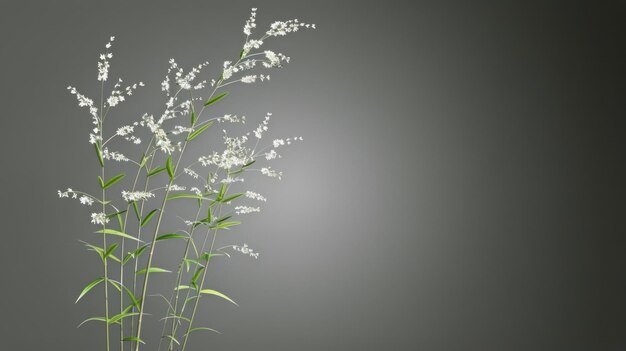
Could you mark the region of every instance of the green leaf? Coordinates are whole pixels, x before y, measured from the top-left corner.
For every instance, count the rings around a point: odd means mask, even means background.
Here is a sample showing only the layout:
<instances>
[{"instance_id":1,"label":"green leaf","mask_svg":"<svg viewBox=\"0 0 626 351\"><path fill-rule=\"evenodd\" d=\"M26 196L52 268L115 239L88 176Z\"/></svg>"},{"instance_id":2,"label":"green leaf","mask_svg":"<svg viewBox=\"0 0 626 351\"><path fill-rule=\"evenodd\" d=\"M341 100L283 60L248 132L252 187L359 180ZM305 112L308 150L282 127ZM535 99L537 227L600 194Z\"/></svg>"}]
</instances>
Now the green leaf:
<instances>
[{"instance_id":1,"label":"green leaf","mask_svg":"<svg viewBox=\"0 0 626 351\"><path fill-rule=\"evenodd\" d=\"M96 153L98 158L99 164L100 162L101 167L104 167L104 162L103 160L101 151L97 143L94 144Z\"/></svg>"},{"instance_id":2,"label":"green leaf","mask_svg":"<svg viewBox=\"0 0 626 351\"><path fill-rule=\"evenodd\" d=\"M108 324L113 324L117 323L121 320L128 317L138 315L141 313L137 312L124 312L119 314L118 314L109 318Z\"/></svg>"},{"instance_id":3,"label":"green leaf","mask_svg":"<svg viewBox=\"0 0 626 351\"><path fill-rule=\"evenodd\" d=\"M196 289L198 289L197 281L199 278L202 272L204 271L205 267L199 267L194 274L191 280L191 282L192 286Z\"/></svg>"},{"instance_id":4,"label":"green leaf","mask_svg":"<svg viewBox=\"0 0 626 351\"><path fill-rule=\"evenodd\" d=\"M82 291L75 302L76 303L88 292L100 283L104 281L105 279L104 277L100 277L96 279L87 284L85 288Z\"/></svg>"},{"instance_id":5,"label":"green leaf","mask_svg":"<svg viewBox=\"0 0 626 351\"><path fill-rule=\"evenodd\" d=\"M141 221L141 218L138 207L136 203L136 201L132 201L133 210L134 210L136 217L138 221Z\"/></svg>"},{"instance_id":6,"label":"green leaf","mask_svg":"<svg viewBox=\"0 0 626 351\"><path fill-rule=\"evenodd\" d=\"M171 335L165 335L162 337L166 337L168 338L177 344L180 345L179 341Z\"/></svg>"},{"instance_id":7,"label":"green leaf","mask_svg":"<svg viewBox=\"0 0 626 351\"><path fill-rule=\"evenodd\" d=\"M198 328L193 328L188 331L190 332L185 333L185 336L195 331L202 331L200 330L209 331L215 332L219 334L221 334L222 333L214 329L203 327L196 327Z\"/></svg>"},{"instance_id":8,"label":"green leaf","mask_svg":"<svg viewBox=\"0 0 626 351\"><path fill-rule=\"evenodd\" d=\"M169 155L166 161L166 168L170 179L174 179L174 170L171 157Z\"/></svg>"},{"instance_id":9,"label":"green leaf","mask_svg":"<svg viewBox=\"0 0 626 351\"><path fill-rule=\"evenodd\" d=\"M166 168L164 167L158 167L147 173L147 177L150 177L159 173L166 170Z\"/></svg>"},{"instance_id":10,"label":"green leaf","mask_svg":"<svg viewBox=\"0 0 626 351\"><path fill-rule=\"evenodd\" d=\"M192 140L202 133L207 129L212 126L213 122L212 121L203 125L189 134L187 138L187 141L191 141Z\"/></svg>"},{"instance_id":11,"label":"green leaf","mask_svg":"<svg viewBox=\"0 0 626 351\"><path fill-rule=\"evenodd\" d=\"M110 214L108 214L107 217L109 219L113 218L115 216L120 215L126 212L126 210L124 210L122 211L117 212Z\"/></svg>"},{"instance_id":12,"label":"green leaf","mask_svg":"<svg viewBox=\"0 0 626 351\"><path fill-rule=\"evenodd\" d=\"M119 244L115 243L111 245L104 254L103 257L104 258L105 258L112 254L118 246L118 245Z\"/></svg>"},{"instance_id":13,"label":"green leaf","mask_svg":"<svg viewBox=\"0 0 626 351\"><path fill-rule=\"evenodd\" d=\"M196 117L195 111L192 111L191 116L191 126L195 125L196 119L197 121L197 115Z\"/></svg>"},{"instance_id":14,"label":"green leaf","mask_svg":"<svg viewBox=\"0 0 626 351\"><path fill-rule=\"evenodd\" d=\"M210 205L208 208L208 214L206 220L207 218L207 223L213 222L212 221L212 210Z\"/></svg>"},{"instance_id":15,"label":"green leaf","mask_svg":"<svg viewBox=\"0 0 626 351\"><path fill-rule=\"evenodd\" d=\"M220 188L220 189L216 198L216 202L217 200L218 202L222 200L224 196L226 191L226 187L227 187L225 183L223 183Z\"/></svg>"},{"instance_id":16,"label":"green leaf","mask_svg":"<svg viewBox=\"0 0 626 351\"><path fill-rule=\"evenodd\" d=\"M158 210L159 209L155 209L153 210L145 216L143 220L141 221L140 226L143 227L147 224L156 213Z\"/></svg>"},{"instance_id":17,"label":"green leaf","mask_svg":"<svg viewBox=\"0 0 626 351\"><path fill-rule=\"evenodd\" d=\"M167 270L157 267L151 267L146 270L147 269L142 269L136 272L137 275L145 274L146 272L151 273L169 273L172 271Z\"/></svg>"},{"instance_id":18,"label":"green leaf","mask_svg":"<svg viewBox=\"0 0 626 351\"><path fill-rule=\"evenodd\" d=\"M174 239L188 239L188 236L180 234L172 233L167 233L169 234L164 234L156 238L155 241L165 240Z\"/></svg>"},{"instance_id":19,"label":"green leaf","mask_svg":"<svg viewBox=\"0 0 626 351\"><path fill-rule=\"evenodd\" d=\"M222 217L216 220L216 223L220 223L226 220L231 218L232 217L231 215L227 215L227 216Z\"/></svg>"},{"instance_id":20,"label":"green leaf","mask_svg":"<svg viewBox=\"0 0 626 351\"><path fill-rule=\"evenodd\" d=\"M227 300L228 301L238 306L239 305L230 298L222 293L219 292L215 290L209 289L204 289L199 292L202 294L207 294L217 296Z\"/></svg>"},{"instance_id":21,"label":"green leaf","mask_svg":"<svg viewBox=\"0 0 626 351\"><path fill-rule=\"evenodd\" d=\"M131 337L126 337L121 340L124 341L130 341L139 342L143 344L145 344L145 342L139 338L138 337L130 336Z\"/></svg>"},{"instance_id":22,"label":"green leaf","mask_svg":"<svg viewBox=\"0 0 626 351\"><path fill-rule=\"evenodd\" d=\"M92 317L90 318L89 318L80 323L77 328L81 327L84 323L91 321L96 321L107 322L106 318L102 317Z\"/></svg>"},{"instance_id":23,"label":"green leaf","mask_svg":"<svg viewBox=\"0 0 626 351\"><path fill-rule=\"evenodd\" d=\"M206 199L205 197L193 194L178 193L176 194L172 194L167 197L168 202L170 200L182 198L201 199Z\"/></svg>"},{"instance_id":24,"label":"green leaf","mask_svg":"<svg viewBox=\"0 0 626 351\"><path fill-rule=\"evenodd\" d=\"M190 287L186 285L180 285L176 287L175 290L183 290L190 289Z\"/></svg>"},{"instance_id":25,"label":"green leaf","mask_svg":"<svg viewBox=\"0 0 626 351\"><path fill-rule=\"evenodd\" d=\"M96 233L107 234L114 235L122 237L140 242L142 242L142 241L130 235L116 230L110 229L103 229L95 232Z\"/></svg>"},{"instance_id":26,"label":"green leaf","mask_svg":"<svg viewBox=\"0 0 626 351\"><path fill-rule=\"evenodd\" d=\"M236 221L232 221L230 222L222 222L218 224L213 228L218 229L225 229L230 227L233 226L241 224L241 222Z\"/></svg>"},{"instance_id":27,"label":"green leaf","mask_svg":"<svg viewBox=\"0 0 626 351\"><path fill-rule=\"evenodd\" d=\"M135 252L128 253L124 259L124 263L125 263L130 259L139 257L149 245L150 244L146 244L133 251Z\"/></svg>"},{"instance_id":28,"label":"green leaf","mask_svg":"<svg viewBox=\"0 0 626 351\"><path fill-rule=\"evenodd\" d=\"M213 104L219 101L225 97L230 93L227 92L225 92L207 101L204 105L204 106L208 106Z\"/></svg>"},{"instance_id":29,"label":"green leaf","mask_svg":"<svg viewBox=\"0 0 626 351\"><path fill-rule=\"evenodd\" d=\"M122 285L118 282L114 280L109 278L107 281L112 285L119 291L121 292L122 290Z\"/></svg>"},{"instance_id":30,"label":"green leaf","mask_svg":"<svg viewBox=\"0 0 626 351\"><path fill-rule=\"evenodd\" d=\"M104 181L101 176L98 176L98 180L101 187L102 188L104 188L105 185Z\"/></svg>"},{"instance_id":31,"label":"green leaf","mask_svg":"<svg viewBox=\"0 0 626 351\"><path fill-rule=\"evenodd\" d=\"M149 158L148 156L147 158L144 152L142 155L141 161L139 166L140 168L144 167L147 162Z\"/></svg>"},{"instance_id":32,"label":"green leaf","mask_svg":"<svg viewBox=\"0 0 626 351\"><path fill-rule=\"evenodd\" d=\"M92 251L97 252L102 260L104 260L104 255L105 251L103 248L95 246L83 241L80 241L86 246L87 246L90 251Z\"/></svg>"},{"instance_id":33,"label":"green leaf","mask_svg":"<svg viewBox=\"0 0 626 351\"><path fill-rule=\"evenodd\" d=\"M245 194L243 193L238 193L221 200L220 202L225 203L227 203Z\"/></svg>"},{"instance_id":34,"label":"green leaf","mask_svg":"<svg viewBox=\"0 0 626 351\"><path fill-rule=\"evenodd\" d=\"M100 178L101 182L101 187L104 189L106 189L113 185L125 177L125 173L121 173L108 180L106 183L102 184L102 178Z\"/></svg>"}]
</instances>

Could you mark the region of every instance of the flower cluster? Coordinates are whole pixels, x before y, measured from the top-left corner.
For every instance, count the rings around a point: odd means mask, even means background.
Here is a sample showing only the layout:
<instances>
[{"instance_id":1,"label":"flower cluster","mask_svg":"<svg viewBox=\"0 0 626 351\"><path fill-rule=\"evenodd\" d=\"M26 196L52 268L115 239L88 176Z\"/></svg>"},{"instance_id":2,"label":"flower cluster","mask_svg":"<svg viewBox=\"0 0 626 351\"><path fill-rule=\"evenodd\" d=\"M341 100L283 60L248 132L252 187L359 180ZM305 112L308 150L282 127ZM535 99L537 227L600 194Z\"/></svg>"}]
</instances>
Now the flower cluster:
<instances>
[{"instance_id":1,"label":"flower cluster","mask_svg":"<svg viewBox=\"0 0 626 351\"><path fill-rule=\"evenodd\" d=\"M147 200L148 199L155 196L154 194L150 192L140 191L122 191L121 194L123 199L128 202L139 201Z\"/></svg>"},{"instance_id":2,"label":"flower cluster","mask_svg":"<svg viewBox=\"0 0 626 351\"><path fill-rule=\"evenodd\" d=\"M247 254L251 257L253 257L256 259L258 259L259 254L258 252L254 252L251 248L249 248L247 244L244 243L243 246L232 245L231 247L236 251L241 252L239 253Z\"/></svg>"},{"instance_id":3,"label":"flower cluster","mask_svg":"<svg viewBox=\"0 0 626 351\"><path fill-rule=\"evenodd\" d=\"M78 199L81 204L90 206L93 205L94 201L93 197L89 195L85 194L80 194L76 192L70 188L66 188L68 189L65 191L58 190L58 196L61 198L67 198Z\"/></svg>"},{"instance_id":4,"label":"flower cluster","mask_svg":"<svg viewBox=\"0 0 626 351\"><path fill-rule=\"evenodd\" d=\"M97 213L92 213L91 216L91 221L93 224L102 225L103 225L109 222L109 218L107 217L105 213L101 212Z\"/></svg>"},{"instance_id":5,"label":"flower cluster","mask_svg":"<svg viewBox=\"0 0 626 351\"><path fill-rule=\"evenodd\" d=\"M254 199L260 201L266 202L267 200L265 197L257 193L250 191L246 191L245 196L248 198Z\"/></svg>"},{"instance_id":6,"label":"flower cluster","mask_svg":"<svg viewBox=\"0 0 626 351\"><path fill-rule=\"evenodd\" d=\"M109 41L105 46L107 50L104 54L100 54L100 59L98 62L98 78L97 76L98 81L106 81L108 78L108 72L110 65L108 59L110 59L114 56L108 50L111 46L113 41L115 40L115 36L111 36Z\"/></svg>"}]
</instances>

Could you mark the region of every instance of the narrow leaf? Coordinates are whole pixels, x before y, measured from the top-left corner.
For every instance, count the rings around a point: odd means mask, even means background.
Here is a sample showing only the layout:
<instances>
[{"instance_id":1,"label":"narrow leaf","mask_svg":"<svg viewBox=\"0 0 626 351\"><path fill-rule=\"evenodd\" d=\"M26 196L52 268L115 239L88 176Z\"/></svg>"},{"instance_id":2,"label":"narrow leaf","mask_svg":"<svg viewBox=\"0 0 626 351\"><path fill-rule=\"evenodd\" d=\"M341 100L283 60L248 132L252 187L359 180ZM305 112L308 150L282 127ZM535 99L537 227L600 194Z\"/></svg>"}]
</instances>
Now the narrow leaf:
<instances>
[{"instance_id":1,"label":"narrow leaf","mask_svg":"<svg viewBox=\"0 0 626 351\"><path fill-rule=\"evenodd\" d=\"M109 180L103 185L102 186L103 189L106 189L110 187L125 177L125 175L124 173L120 173Z\"/></svg>"},{"instance_id":2,"label":"narrow leaf","mask_svg":"<svg viewBox=\"0 0 626 351\"><path fill-rule=\"evenodd\" d=\"M140 226L143 227L147 224L156 213L158 209L154 209L144 217L144 218L141 222Z\"/></svg>"},{"instance_id":3,"label":"narrow leaf","mask_svg":"<svg viewBox=\"0 0 626 351\"><path fill-rule=\"evenodd\" d=\"M101 188L104 188L105 185L104 181L101 176L98 176L98 180Z\"/></svg>"},{"instance_id":4,"label":"narrow leaf","mask_svg":"<svg viewBox=\"0 0 626 351\"><path fill-rule=\"evenodd\" d=\"M150 177L159 173L166 170L166 168L164 167L158 167L147 173L147 177Z\"/></svg>"},{"instance_id":5,"label":"narrow leaf","mask_svg":"<svg viewBox=\"0 0 626 351\"><path fill-rule=\"evenodd\" d=\"M195 111L192 111L191 116L191 126L194 126L197 119L197 115L196 117Z\"/></svg>"},{"instance_id":6,"label":"narrow leaf","mask_svg":"<svg viewBox=\"0 0 626 351\"><path fill-rule=\"evenodd\" d=\"M104 277L100 277L96 279L87 284L85 288L82 291L75 302L76 303L88 292L100 283L104 281Z\"/></svg>"},{"instance_id":7,"label":"narrow leaf","mask_svg":"<svg viewBox=\"0 0 626 351\"><path fill-rule=\"evenodd\" d=\"M145 274L146 272L151 273L169 273L172 271L167 270L157 267L151 267L146 270L147 269L142 269L136 272L137 275Z\"/></svg>"},{"instance_id":8,"label":"narrow leaf","mask_svg":"<svg viewBox=\"0 0 626 351\"><path fill-rule=\"evenodd\" d=\"M100 163L101 167L104 167L104 162L102 156L102 154L99 147L96 142L96 144L94 144L95 148L99 163Z\"/></svg>"},{"instance_id":9,"label":"narrow leaf","mask_svg":"<svg viewBox=\"0 0 626 351\"><path fill-rule=\"evenodd\" d=\"M241 222L236 221L232 221L230 222L222 222L216 225L215 228L218 229L225 229L230 227L233 226L241 224Z\"/></svg>"},{"instance_id":10,"label":"narrow leaf","mask_svg":"<svg viewBox=\"0 0 626 351\"><path fill-rule=\"evenodd\" d=\"M172 239L176 239L180 238L181 239L187 239L188 237L188 236L180 234L170 233L166 234L164 234L158 237L157 237L155 241L166 240Z\"/></svg>"},{"instance_id":11,"label":"narrow leaf","mask_svg":"<svg viewBox=\"0 0 626 351\"><path fill-rule=\"evenodd\" d=\"M166 335L162 337L166 337L168 338L177 344L180 345L179 341L171 335Z\"/></svg>"},{"instance_id":12,"label":"narrow leaf","mask_svg":"<svg viewBox=\"0 0 626 351\"><path fill-rule=\"evenodd\" d=\"M225 92L207 101L204 105L204 106L208 106L213 104L219 101L225 97L230 93L227 92Z\"/></svg>"},{"instance_id":13,"label":"narrow leaf","mask_svg":"<svg viewBox=\"0 0 626 351\"><path fill-rule=\"evenodd\" d=\"M244 195L243 193L238 193L221 200L220 202L225 203L227 203L231 201Z\"/></svg>"},{"instance_id":14,"label":"narrow leaf","mask_svg":"<svg viewBox=\"0 0 626 351\"><path fill-rule=\"evenodd\" d=\"M179 193L175 194L172 194L167 197L168 202L170 200L182 198L201 199L206 199L203 197L198 195L192 194Z\"/></svg>"},{"instance_id":15,"label":"narrow leaf","mask_svg":"<svg viewBox=\"0 0 626 351\"><path fill-rule=\"evenodd\" d=\"M111 245L104 254L104 258L105 258L112 254L118 246L118 245L119 244L115 243Z\"/></svg>"},{"instance_id":16,"label":"narrow leaf","mask_svg":"<svg viewBox=\"0 0 626 351\"><path fill-rule=\"evenodd\" d=\"M206 331L210 331L215 332L219 334L221 334L222 333L214 329L203 327L196 327L198 328L193 328L188 331L190 332L185 333L185 335L189 334L195 331L202 331L202 330Z\"/></svg>"},{"instance_id":17,"label":"narrow leaf","mask_svg":"<svg viewBox=\"0 0 626 351\"><path fill-rule=\"evenodd\" d=\"M227 300L232 303L238 306L239 305L230 298L222 293L219 292L215 290L209 289L204 289L200 291L201 294L205 294L214 295L222 298Z\"/></svg>"},{"instance_id":18,"label":"narrow leaf","mask_svg":"<svg viewBox=\"0 0 626 351\"><path fill-rule=\"evenodd\" d=\"M166 161L166 168L170 179L174 179L174 170L172 162L171 156L169 156Z\"/></svg>"},{"instance_id":19,"label":"narrow leaf","mask_svg":"<svg viewBox=\"0 0 626 351\"><path fill-rule=\"evenodd\" d=\"M202 133L207 129L212 126L213 122L212 121L203 125L188 135L187 140L190 141L192 140Z\"/></svg>"},{"instance_id":20,"label":"narrow leaf","mask_svg":"<svg viewBox=\"0 0 626 351\"><path fill-rule=\"evenodd\" d=\"M141 221L141 218L138 207L136 203L136 201L132 201L133 210L134 210L136 217L138 221Z\"/></svg>"},{"instance_id":21,"label":"narrow leaf","mask_svg":"<svg viewBox=\"0 0 626 351\"><path fill-rule=\"evenodd\" d=\"M81 327L84 323L91 321L98 321L105 322L107 321L106 318L102 317L92 317L85 320L78 325L77 328Z\"/></svg>"},{"instance_id":22,"label":"narrow leaf","mask_svg":"<svg viewBox=\"0 0 626 351\"><path fill-rule=\"evenodd\" d=\"M131 337L126 337L121 340L124 341L130 341L139 342L143 344L145 344L145 342L139 338L138 337L130 336Z\"/></svg>"},{"instance_id":23,"label":"narrow leaf","mask_svg":"<svg viewBox=\"0 0 626 351\"><path fill-rule=\"evenodd\" d=\"M116 230L110 229L103 229L95 232L96 233L107 234L114 235L122 237L140 242L142 242L142 241L130 235Z\"/></svg>"}]
</instances>

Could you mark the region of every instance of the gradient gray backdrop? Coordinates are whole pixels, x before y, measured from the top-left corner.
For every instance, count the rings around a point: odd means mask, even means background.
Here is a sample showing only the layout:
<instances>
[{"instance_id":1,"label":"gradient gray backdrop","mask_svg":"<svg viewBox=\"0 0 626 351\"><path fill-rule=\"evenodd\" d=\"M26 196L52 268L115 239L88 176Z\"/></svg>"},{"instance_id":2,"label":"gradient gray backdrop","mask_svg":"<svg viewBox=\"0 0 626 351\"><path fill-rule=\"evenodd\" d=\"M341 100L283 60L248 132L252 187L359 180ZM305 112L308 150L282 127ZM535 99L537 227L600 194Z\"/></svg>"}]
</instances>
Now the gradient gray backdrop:
<instances>
[{"instance_id":1,"label":"gradient gray backdrop","mask_svg":"<svg viewBox=\"0 0 626 351\"><path fill-rule=\"evenodd\" d=\"M91 120L64 88L71 83L92 97L97 95L96 58L109 35L117 35L110 77L149 83L115 115L121 123L135 119L145 111L155 113L161 101L159 84L171 56L186 67L210 59L213 71L237 52L244 38L240 30L252 6L259 7L259 30L275 19L298 18L318 24L318 31L300 32L268 45L290 55L293 61L264 84L232 89L234 95L219 108L248 116L251 127L267 111L274 112L273 136L302 135L306 141L289 149L276 166L286 172L283 182L258 181L256 189L271 198L260 215L250 216L240 230L222 240L249 244L262 253L258 261L239 255L214 267L211 286L229 293L241 304L239 308L212 299L199 313L202 323L222 331L223 335L195 334L192 350L365 350L624 350L626 346L626 227L625 186L626 128L624 106L626 8L623 1L562 2L336 1L0 1L2 136L1 166L2 202L0 350L98 350L102 335L100 325L75 326L88 315L100 313L98 293L76 306L73 302L84 283L101 273L93 254L84 251L77 239L95 238L87 209L56 196L56 188L96 188L97 165L87 138ZM163 305L153 298L147 304L157 316L163 312ZM162 264L174 264L174 254L160 258ZM157 333L156 324L149 324L149 335Z\"/></svg>"}]
</instances>

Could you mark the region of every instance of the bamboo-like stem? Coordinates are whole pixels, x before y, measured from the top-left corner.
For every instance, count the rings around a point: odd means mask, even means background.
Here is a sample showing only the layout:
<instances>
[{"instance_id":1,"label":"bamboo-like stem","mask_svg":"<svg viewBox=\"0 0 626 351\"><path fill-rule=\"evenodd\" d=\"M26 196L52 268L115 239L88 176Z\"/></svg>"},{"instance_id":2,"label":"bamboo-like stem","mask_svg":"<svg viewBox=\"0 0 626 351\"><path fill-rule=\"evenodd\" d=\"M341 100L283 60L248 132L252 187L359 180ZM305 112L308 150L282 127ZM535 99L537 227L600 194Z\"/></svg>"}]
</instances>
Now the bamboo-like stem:
<instances>
[{"instance_id":1,"label":"bamboo-like stem","mask_svg":"<svg viewBox=\"0 0 626 351\"><path fill-rule=\"evenodd\" d=\"M110 351L109 319L109 312L108 289L108 272L107 257L103 257L104 279L105 318L106 351ZM100 141L103 141L103 131L104 117L103 113L104 105L104 79L101 84L100 119L100 127L99 129ZM103 186L102 191L102 212L106 215L106 190ZM107 251L107 235L103 232L103 250ZM101 177L104 182L105 179L105 171L104 162L102 162L101 169ZM106 219L103 222L103 231L106 229ZM97 157L101 158L101 154ZM99 149L98 152L102 152Z\"/></svg>"},{"instance_id":2,"label":"bamboo-like stem","mask_svg":"<svg viewBox=\"0 0 626 351\"><path fill-rule=\"evenodd\" d=\"M124 247L125 241L123 237L121 239L121 248L120 277L120 284L122 288L120 290L120 314L124 309L124 287ZM120 351L124 351L124 328L123 317L120 321ZM119 229L126 234L128 216L131 204L128 202L123 222L123 227ZM135 177L131 191L135 191L141 170L143 167L139 164ZM149 142L143 157L145 157L153 141L154 137ZM134 319L131 319L131 328L133 325ZM143 163L144 160L139 161ZM131 333L132 336L132 330ZM132 343L131 346L132 349Z\"/></svg>"},{"instance_id":3,"label":"bamboo-like stem","mask_svg":"<svg viewBox=\"0 0 626 351\"><path fill-rule=\"evenodd\" d=\"M177 276L175 286L179 286L182 280L182 269L184 261L187 257L188 252L191 245L191 241L196 227L192 224L188 239L185 247L185 251L182 259L178 266ZM171 305L172 301L175 301L175 305L173 307L173 313L176 314L178 302L178 290L175 288L169 301L168 310L169 312L171 309ZM158 350L160 350L162 345L163 338L165 337L165 331L167 328L168 320L166 319L162 330L161 337L159 343ZM195 217L194 222L197 222L200 213L202 209L202 206L199 206L198 210ZM172 322L172 329L174 329L175 321L174 319ZM170 340L170 344L174 341ZM167 318L167 312L166 315Z\"/></svg>"},{"instance_id":4,"label":"bamboo-like stem","mask_svg":"<svg viewBox=\"0 0 626 351\"><path fill-rule=\"evenodd\" d=\"M213 235L211 244L210 248L208 252L207 260L200 284L197 290L198 290L196 298L194 302L194 307L191 314L188 327L184 337L183 345L182 346L181 351L184 351L186 347L188 339L193 323L201 295L202 288L203 288L206 277L208 271L209 265L211 258L211 254L213 250L217 234L218 229L216 227L213 231ZM219 205L218 216L222 215L221 214L221 210L222 204ZM208 237L209 232L206 236Z\"/></svg>"}]
</instances>

